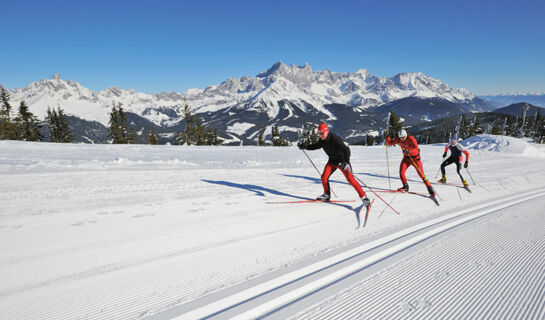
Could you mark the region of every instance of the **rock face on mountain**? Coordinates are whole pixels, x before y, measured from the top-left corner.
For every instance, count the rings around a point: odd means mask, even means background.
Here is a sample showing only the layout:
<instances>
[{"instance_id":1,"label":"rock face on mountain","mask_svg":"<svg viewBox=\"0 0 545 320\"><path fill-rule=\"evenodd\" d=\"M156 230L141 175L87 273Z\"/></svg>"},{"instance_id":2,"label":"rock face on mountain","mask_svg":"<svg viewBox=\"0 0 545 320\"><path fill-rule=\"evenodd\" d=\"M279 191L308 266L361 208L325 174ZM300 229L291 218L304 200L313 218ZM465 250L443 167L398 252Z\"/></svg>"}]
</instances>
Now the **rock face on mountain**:
<instances>
[{"instance_id":1,"label":"rock face on mountain","mask_svg":"<svg viewBox=\"0 0 545 320\"><path fill-rule=\"evenodd\" d=\"M313 71L309 64L300 67L279 62L253 77L246 76L236 79L230 78L220 84L202 89L191 89L181 93L177 92L150 94L121 89L115 86L96 92L90 90L71 80L63 80L58 73L51 79L35 82L24 88L11 90L13 105L25 99L34 114L43 119L48 107L61 106L67 114L89 121L95 121L107 127L112 103L122 103L124 109L134 117L141 117L167 135L175 129L183 128L182 107L186 101L203 120L204 124L215 125L227 141L255 140L260 127L265 128L265 136L269 135L272 126L276 124L292 140L297 138L297 130L306 122L328 121L340 135L359 140L365 135L378 129L390 108L397 108L400 115L410 118L410 122L427 121L444 114L483 111L494 109L467 90L451 88L443 82L420 73L403 73L383 78L372 75L365 68L352 73L332 72L328 70Z\"/></svg>"}]
</instances>

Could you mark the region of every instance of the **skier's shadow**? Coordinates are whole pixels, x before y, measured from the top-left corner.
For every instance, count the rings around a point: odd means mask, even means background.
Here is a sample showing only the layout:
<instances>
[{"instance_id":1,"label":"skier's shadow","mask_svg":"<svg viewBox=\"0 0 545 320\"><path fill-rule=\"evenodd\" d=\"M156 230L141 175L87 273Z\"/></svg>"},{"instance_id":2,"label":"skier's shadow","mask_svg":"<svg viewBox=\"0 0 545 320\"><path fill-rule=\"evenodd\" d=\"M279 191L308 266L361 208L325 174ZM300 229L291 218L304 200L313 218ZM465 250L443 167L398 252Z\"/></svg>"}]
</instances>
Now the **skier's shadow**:
<instances>
[{"instance_id":1,"label":"skier's shadow","mask_svg":"<svg viewBox=\"0 0 545 320\"><path fill-rule=\"evenodd\" d=\"M321 184L321 179L310 177L298 175L284 174L280 174L283 176L291 178L297 178L306 180ZM361 219L360 218L361 212L364 207L362 203L361 205L355 208L350 208L354 211L356 218L357 222L357 226L356 229L360 228L361 223ZM342 184L349 185L349 183L340 181L332 180L331 179L328 181ZM378 189L387 190L382 188L373 187L374 189Z\"/></svg>"},{"instance_id":2,"label":"skier's shadow","mask_svg":"<svg viewBox=\"0 0 545 320\"><path fill-rule=\"evenodd\" d=\"M296 175L284 174L280 174L283 176L293 178L298 178L311 181L316 183L320 183L321 185L321 179L319 179L311 177ZM368 186L374 190L388 190L390 189L378 187L374 186ZM341 181L333 180L329 179L331 180L328 181L341 184L350 185L348 184L350 183ZM354 175L356 174L355 172Z\"/></svg>"},{"instance_id":3,"label":"skier's shadow","mask_svg":"<svg viewBox=\"0 0 545 320\"><path fill-rule=\"evenodd\" d=\"M297 178L310 181L317 184L321 184L321 178L317 178L305 176L298 175L284 174L280 174L280 175L291 178ZM340 184L344 184L348 185L348 183L346 182L335 180L329 179L329 182L339 183Z\"/></svg>"},{"instance_id":4,"label":"skier's shadow","mask_svg":"<svg viewBox=\"0 0 545 320\"><path fill-rule=\"evenodd\" d=\"M220 185L230 187L241 189L253 192L258 196L265 197L267 192L275 195L288 197L299 200L312 200L311 198L294 195L283 192L276 190L256 185L250 184L241 184L232 182L201 179L201 181L208 183ZM339 203L329 203L332 205L343 207L352 211L355 211L355 209L348 205Z\"/></svg>"},{"instance_id":5,"label":"skier's shadow","mask_svg":"<svg viewBox=\"0 0 545 320\"><path fill-rule=\"evenodd\" d=\"M389 177L385 175L376 174L364 172L361 172L357 173L353 173L359 175L364 175L372 177L382 178L387 179L399 179L399 176L391 176ZM407 181L416 182L420 182L423 180L407 179Z\"/></svg>"}]
</instances>

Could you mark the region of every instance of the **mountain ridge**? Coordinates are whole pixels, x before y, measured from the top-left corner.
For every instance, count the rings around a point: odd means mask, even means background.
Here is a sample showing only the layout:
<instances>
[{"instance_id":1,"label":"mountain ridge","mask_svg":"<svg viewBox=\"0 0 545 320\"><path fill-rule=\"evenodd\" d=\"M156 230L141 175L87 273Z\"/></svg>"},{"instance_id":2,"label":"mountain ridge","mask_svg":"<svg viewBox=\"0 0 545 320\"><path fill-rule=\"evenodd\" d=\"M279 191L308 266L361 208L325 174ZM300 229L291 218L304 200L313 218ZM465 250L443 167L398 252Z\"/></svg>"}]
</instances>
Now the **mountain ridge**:
<instances>
[{"instance_id":1,"label":"mountain ridge","mask_svg":"<svg viewBox=\"0 0 545 320\"><path fill-rule=\"evenodd\" d=\"M265 127L265 134L269 134L274 123L284 127L295 133L302 123L324 121L342 125L342 119L347 123L375 123L380 119L358 122L359 118L370 115L369 109L390 104L401 99L411 98L423 100L438 99L462 106L457 112L489 111L492 107L467 90L453 88L441 81L419 72L399 73L391 77L377 77L364 68L353 73L345 72L333 72L327 69L314 71L308 63L302 66L287 65L280 61L255 75L236 78L229 78L219 84L200 89L190 89L183 92L162 92L150 94L113 86L95 92L72 80L65 80L57 73L50 79L34 82L22 89L14 89L10 91L13 103L25 100L38 118L44 119L48 107L62 106L66 114L90 121L96 121L107 127L112 103L122 103L125 111L143 118L160 127L167 128L179 128L183 121L182 108L186 101L203 120L204 124L215 125L234 139L246 139L255 136L260 127ZM365 135L368 130L363 128L352 128L351 136ZM433 108L422 115L422 121L434 117ZM348 116L357 118L348 120Z\"/></svg>"}]
</instances>

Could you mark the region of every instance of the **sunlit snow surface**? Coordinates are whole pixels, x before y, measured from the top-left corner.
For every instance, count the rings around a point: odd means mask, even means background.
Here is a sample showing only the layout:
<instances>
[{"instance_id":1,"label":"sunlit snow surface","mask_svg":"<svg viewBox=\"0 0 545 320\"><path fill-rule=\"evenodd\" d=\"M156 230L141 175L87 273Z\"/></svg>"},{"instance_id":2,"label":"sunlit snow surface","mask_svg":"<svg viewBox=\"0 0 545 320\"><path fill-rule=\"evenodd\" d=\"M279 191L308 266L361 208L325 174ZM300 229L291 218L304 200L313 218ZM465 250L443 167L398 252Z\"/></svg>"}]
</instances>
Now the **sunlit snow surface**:
<instances>
[{"instance_id":1,"label":"sunlit snow surface","mask_svg":"<svg viewBox=\"0 0 545 320\"><path fill-rule=\"evenodd\" d=\"M368 193L375 201L367 226L358 228L360 204L356 193L339 172L333 173L330 183L338 199L357 201L340 204L267 204L268 201L291 201L312 198L322 193L319 175L304 154L295 147L186 147L176 146L59 144L0 141L0 311L0 319L136 319L148 316L274 271L286 270L293 264L369 237L378 236L409 224L441 216L460 207L481 204L545 186L544 147L521 140L484 135L463 142L471 151L470 171L477 184L472 184L466 170L462 172L471 185L473 194L454 187L435 186L443 201L439 208L427 198L411 195L381 193L402 215L394 215L374 194ZM352 164L357 177L378 192L389 188L385 147L352 146ZM442 159L444 144L420 146L425 172L432 182ZM400 186L397 170L402 155L398 146L388 149L392 189ZM411 167L407 173L412 192L427 191ZM321 171L327 159L323 151L306 151ZM449 182L459 183L454 166L446 168Z\"/></svg>"}]
</instances>

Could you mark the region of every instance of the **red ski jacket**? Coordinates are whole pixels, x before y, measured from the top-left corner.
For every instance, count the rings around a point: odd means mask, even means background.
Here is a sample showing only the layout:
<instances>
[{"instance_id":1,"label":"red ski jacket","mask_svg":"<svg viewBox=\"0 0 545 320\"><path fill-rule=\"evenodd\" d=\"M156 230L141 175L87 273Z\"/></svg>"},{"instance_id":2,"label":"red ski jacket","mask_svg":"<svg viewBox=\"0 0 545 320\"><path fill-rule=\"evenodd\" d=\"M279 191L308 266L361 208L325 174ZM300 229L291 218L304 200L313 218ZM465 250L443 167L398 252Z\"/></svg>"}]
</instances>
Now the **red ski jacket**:
<instances>
[{"instance_id":1,"label":"red ski jacket","mask_svg":"<svg viewBox=\"0 0 545 320\"><path fill-rule=\"evenodd\" d=\"M394 145L399 144L402 149L403 153L404 152L404 156L409 156L415 160L420 160L419 155L420 157L419 151L418 144L416 140L413 136L409 136L404 140L406 141L403 141L399 138L391 139L388 136L386 139L386 143L391 146ZM403 151L408 150L409 154L408 155Z\"/></svg>"}]
</instances>

